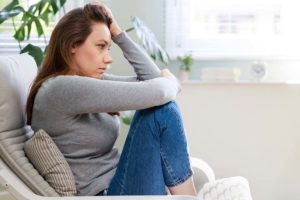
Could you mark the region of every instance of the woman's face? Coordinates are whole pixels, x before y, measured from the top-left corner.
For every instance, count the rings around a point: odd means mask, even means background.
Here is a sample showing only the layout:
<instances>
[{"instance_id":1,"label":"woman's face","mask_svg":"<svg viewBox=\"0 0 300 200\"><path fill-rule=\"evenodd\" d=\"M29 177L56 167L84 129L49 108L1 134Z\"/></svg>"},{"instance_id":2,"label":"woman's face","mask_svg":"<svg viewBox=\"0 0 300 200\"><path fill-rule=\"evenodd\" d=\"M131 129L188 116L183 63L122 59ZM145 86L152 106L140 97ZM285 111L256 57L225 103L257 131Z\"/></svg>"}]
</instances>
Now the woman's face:
<instances>
[{"instance_id":1,"label":"woman's face","mask_svg":"<svg viewBox=\"0 0 300 200\"><path fill-rule=\"evenodd\" d=\"M79 71L79 73L85 76L101 79L103 78L103 74L109 64L112 63L112 59L109 53L109 49L111 44L111 35L109 29L106 24L102 23L94 23L92 26L92 31L83 44L72 48L72 56L73 58L72 67L75 71Z\"/></svg>"}]
</instances>

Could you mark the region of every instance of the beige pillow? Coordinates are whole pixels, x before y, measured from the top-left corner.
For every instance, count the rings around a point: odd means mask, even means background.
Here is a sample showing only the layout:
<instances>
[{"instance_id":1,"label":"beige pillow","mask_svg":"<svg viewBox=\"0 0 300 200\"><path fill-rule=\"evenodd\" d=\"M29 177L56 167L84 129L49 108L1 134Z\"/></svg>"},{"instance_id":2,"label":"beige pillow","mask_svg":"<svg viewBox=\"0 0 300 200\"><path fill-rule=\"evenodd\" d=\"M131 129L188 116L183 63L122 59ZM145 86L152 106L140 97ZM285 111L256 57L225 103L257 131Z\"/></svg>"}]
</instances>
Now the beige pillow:
<instances>
[{"instance_id":1,"label":"beige pillow","mask_svg":"<svg viewBox=\"0 0 300 200\"><path fill-rule=\"evenodd\" d=\"M70 168L64 157L49 135L43 130L39 130L34 134L32 138L25 142L24 149L27 156L39 173L43 176L50 186L54 188L56 192L62 196L73 196L77 193L75 183L74 177Z\"/></svg>"}]
</instances>

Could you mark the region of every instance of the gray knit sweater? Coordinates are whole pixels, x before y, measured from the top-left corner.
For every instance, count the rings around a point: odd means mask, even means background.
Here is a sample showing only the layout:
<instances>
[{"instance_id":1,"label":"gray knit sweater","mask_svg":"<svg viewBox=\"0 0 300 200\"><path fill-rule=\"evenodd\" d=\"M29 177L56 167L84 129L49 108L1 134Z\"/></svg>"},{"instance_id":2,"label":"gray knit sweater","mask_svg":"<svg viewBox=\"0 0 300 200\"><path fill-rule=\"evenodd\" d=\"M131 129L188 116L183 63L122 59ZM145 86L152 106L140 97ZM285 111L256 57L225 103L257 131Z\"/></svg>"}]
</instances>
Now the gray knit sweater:
<instances>
[{"instance_id":1,"label":"gray knit sweater","mask_svg":"<svg viewBox=\"0 0 300 200\"><path fill-rule=\"evenodd\" d=\"M174 76L167 77L161 77L159 68L155 64L143 50L137 45L124 32L113 38L113 40L123 51L125 57L134 68L136 76L132 77L124 77L105 74L103 80L86 77L74 76L60 76L50 79L43 83L35 98L33 110L32 125L33 130L44 129L52 138L65 157L70 166L75 178L78 195L94 195L108 187L113 176L119 159L119 154L114 145L119 133L119 121L118 116L107 113L128 110L135 110L142 109L164 104L171 100L174 100L179 90L179 86L178 82Z\"/></svg>"}]
</instances>

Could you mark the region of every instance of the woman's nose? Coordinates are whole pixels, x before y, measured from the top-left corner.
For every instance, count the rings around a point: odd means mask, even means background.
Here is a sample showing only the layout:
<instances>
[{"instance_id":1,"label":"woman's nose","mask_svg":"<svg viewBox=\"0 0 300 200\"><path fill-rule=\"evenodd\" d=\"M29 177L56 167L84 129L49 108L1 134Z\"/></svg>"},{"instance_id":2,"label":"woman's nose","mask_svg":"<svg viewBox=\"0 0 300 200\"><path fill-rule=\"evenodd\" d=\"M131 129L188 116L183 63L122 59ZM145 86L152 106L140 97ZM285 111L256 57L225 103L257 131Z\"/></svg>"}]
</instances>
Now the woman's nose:
<instances>
[{"instance_id":1,"label":"woman's nose","mask_svg":"<svg viewBox=\"0 0 300 200\"><path fill-rule=\"evenodd\" d=\"M112 64L112 58L108 52L104 57L104 63L110 64L111 62Z\"/></svg>"}]
</instances>

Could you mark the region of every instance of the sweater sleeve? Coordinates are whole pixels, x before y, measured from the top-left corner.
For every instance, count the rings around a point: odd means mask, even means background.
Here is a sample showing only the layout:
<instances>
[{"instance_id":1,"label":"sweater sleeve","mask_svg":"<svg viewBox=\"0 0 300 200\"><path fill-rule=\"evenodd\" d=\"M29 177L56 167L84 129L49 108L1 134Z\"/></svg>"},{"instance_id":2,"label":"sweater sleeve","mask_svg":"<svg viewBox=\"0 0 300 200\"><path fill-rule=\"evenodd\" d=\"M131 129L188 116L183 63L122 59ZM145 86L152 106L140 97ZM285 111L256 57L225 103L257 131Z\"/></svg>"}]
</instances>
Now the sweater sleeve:
<instances>
[{"instance_id":1,"label":"sweater sleeve","mask_svg":"<svg viewBox=\"0 0 300 200\"><path fill-rule=\"evenodd\" d=\"M104 74L104 80L118 81L131 82L136 82L140 80L136 77L138 76L121 76L105 73Z\"/></svg>"},{"instance_id":2,"label":"sweater sleeve","mask_svg":"<svg viewBox=\"0 0 300 200\"><path fill-rule=\"evenodd\" d=\"M124 32L123 32L111 39L120 47L123 52L124 56L133 67L135 72L137 75L137 79L142 81L160 77L161 75L161 71L154 62L144 50L139 47L136 43L132 41L130 37Z\"/></svg>"},{"instance_id":3,"label":"sweater sleeve","mask_svg":"<svg viewBox=\"0 0 300 200\"><path fill-rule=\"evenodd\" d=\"M174 76L162 77L140 82L126 82L102 80L87 77L73 76L58 76L58 77L48 80L42 88L44 89L44 94L47 95L48 103L52 105L54 109L69 115L88 113L105 112L115 112L127 110L135 110L147 108L163 104L175 99L176 96L179 90L179 85L176 78Z\"/></svg>"}]
</instances>

